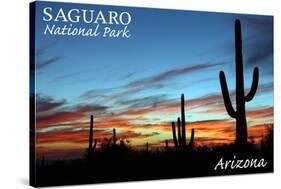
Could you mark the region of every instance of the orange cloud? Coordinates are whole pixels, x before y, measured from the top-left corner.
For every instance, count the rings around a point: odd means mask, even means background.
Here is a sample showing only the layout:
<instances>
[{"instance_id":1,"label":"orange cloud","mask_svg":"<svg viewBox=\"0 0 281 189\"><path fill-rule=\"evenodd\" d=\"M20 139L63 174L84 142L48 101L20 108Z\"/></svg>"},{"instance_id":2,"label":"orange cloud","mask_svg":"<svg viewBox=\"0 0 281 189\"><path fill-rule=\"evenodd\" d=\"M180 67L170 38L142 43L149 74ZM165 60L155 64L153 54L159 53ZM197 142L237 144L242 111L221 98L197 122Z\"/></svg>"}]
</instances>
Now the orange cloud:
<instances>
[{"instance_id":1,"label":"orange cloud","mask_svg":"<svg viewBox=\"0 0 281 189\"><path fill-rule=\"evenodd\" d=\"M247 113L247 117L252 119L261 118L273 117L273 107L267 107L269 108L260 109L252 111L250 111Z\"/></svg>"},{"instance_id":2,"label":"orange cloud","mask_svg":"<svg viewBox=\"0 0 281 189\"><path fill-rule=\"evenodd\" d=\"M59 124L67 122L73 122L79 120L86 117L85 116L85 115L79 113L71 112L57 112L50 115L38 116L37 115L36 122L36 128L42 128L47 127L53 125Z\"/></svg>"}]
</instances>

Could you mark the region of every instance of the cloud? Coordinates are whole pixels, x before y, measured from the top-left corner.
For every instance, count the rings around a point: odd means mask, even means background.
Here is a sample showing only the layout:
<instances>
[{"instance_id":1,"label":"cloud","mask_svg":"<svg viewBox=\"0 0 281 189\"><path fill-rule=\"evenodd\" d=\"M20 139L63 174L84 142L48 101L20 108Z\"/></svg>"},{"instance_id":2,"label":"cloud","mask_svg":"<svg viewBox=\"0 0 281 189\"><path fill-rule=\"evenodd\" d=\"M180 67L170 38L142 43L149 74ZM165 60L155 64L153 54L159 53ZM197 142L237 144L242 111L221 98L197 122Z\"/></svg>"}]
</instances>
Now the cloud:
<instances>
[{"instance_id":1,"label":"cloud","mask_svg":"<svg viewBox=\"0 0 281 189\"><path fill-rule=\"evenodd\" d=\"M273 70L273 63L271 57L273 60L273 46L274 42L273 37L273 17L269 16L262 16L258 17L249 15L239 15L239 20L241 21L242 35L243 38L242 45L245 69L251 69L255 66L260 67L265 74L272 74ZM232 30L234 34L230 36L231 38L223 43L218 45L212 49L201 53L197 56L209 55L209 52L220 52L229 57L229 64L234 65L234 61L236 61L232 58L235 54L235 47L234 30ZM235 29L234 28L233 22L229 20L227 20L228 27ZM233 21L237 19L237 15L234 15L232 19ZM233 68L233 72L235 71Z\"/></svg>"},{"instance_id":2,"label":"cloud","mask_svg":"<svg viewBox=\"0 0 281 189\"><path fill-rule=\"evenodd\" d=\"M66 104L66 100L56 100L51 97L47 96L43 96L42 94L36 94L36 111L40 113L41 112L46 111L50 111L60 107Z\"/></svg>"},{"instance_id":3,"label":"cloud","mask_svg":"<svg viewBox=\"0 0 281 189\"><path fill-rule=\"evenodd\" d=\"M133 81L127 84L127 87L130 88L135 88L141 86L141 87L146 86L148 86L154 84L158 84L163 82L174 78L185 74L192 73L199 71L200 71L213 67L225 64L226 63L217 63L209 64L211 63L207 63L205 64L199 64L191 66L187 66L182 68L178 68L170 70L154 76L140 79L138 80Z\"/></svg>"},{"instance_id":4,"label":"cloud","mask_svg":"<svg viewBox=\"0 0 281 189\"><path fill-rule=\"evenodd\" d=\"M166 103L167 102L172 100L168 98L167 95L161 94L163 95L156 95L139 98L129 99L121 99L120 101L116 102L121 105L129 106L129 108L140 109L138 108L152 107L150 106L154 107L160 104Z\"/></svg>"},{"instance_id":5,"label":"cloud","mask_svg":"<svg viewBox=\"0 0 281 189\"><path fill-rule=\"evenodd\" d=\"M115 113L115 117L116 116L137 117L152 114L152 113L162 115L164 113L177 114L180 108L180 97L173 99L168 98L166 95L155 95L155 96L139 98L132 99L126 100L122 100L118 103L122 106L127 105L128 108L119 112ZM200 114L200 115L204 114L215 115L225 115L227 114L224 103L221 93L217 93L213 94L209 94L197 98L191 99L186 99L186 110L195 114ZM259 86L258 88L257 95L261 95L266 93L273 92L273 83L267 83ZM230 93L231 99L233 103L233 106L235 106L235 96L236 94L234 89ZM245 91L249 91L248 87Z\"/></svg>"},{"instance_id":6,"label":"cloud","mask_svg":"<svg viewBox=\"0 0 281 189\"><path fill-rule=\"evenodd\" d=\"M211 94L205 95L194 99L188 100L187 99L188 106L190 109L203 108L203 110L197 113L204 113L213 114L226 113L225 107L222 95L221 93L217 94ZM256 96L261 95L268 93L273 92L273 84L271 81L270 83L260 84L258 87L257 91ZM235 106L235 102L236 92L237 91L234 90L230 91L230 96L233 106ZM250 89L246 87L245 91L246 95Z\"/></svg>"},{"instance_id":7,"label":"cloud","mask_svg":"<svg viewBox=\"0 0 281 189\"><path fill-rule=\"evenodd\" d=\"M97 104L81 104L83 105L79 104L81 105L76 105L72 108L74 112L85 113L91 113L97 115L102 114L100 113L105 113L105 111L110 107L106 106L105 106Z\"/></svg>"},{"instance_id":8,"label":"cloud","mask_svg":"<svg viewBox=\"0 0 281 189\"><path fill-rule=\"evenodd\" d=\"M126 97L131 96L141 91L152 89L159 89L164 87L166 85L162 84L157 84L153 85L147 86L132 88L127 88L127 86L123 86L112 88L99 89L95 89L87 91L78 97L83 100L85 100L94 99L92 98L99 99L100 102L101 101L107 102L114 101L117 103L119 102L117 101L123 101L123 98Z\"/></svg>"},{"instance_id":9,"label":"cloud","mask_svg":"<svg viewBox=\"0 0 281 189\"><path fill-rule=\"evenodd\" d=\"M45 145L49 143L73 143L80 144L84 146L88 145L89 135L89 129L81 128L83 129L77 130L76 128L76 130L70 127L65 127L62 129L57 130L50 132L37 132L37 136L36 138L38 147L39 146ZM158 132L142 133L137 131L129 130L121 130L117 129L116 132L116 136L117 140L124 139L133 141L134 140L146 139L161 134ZM95 127L94 130L93 134L94 138L98 140L98 145L102 142L104 138L110 139L113 135L112 129L100 129L98 131Z\"/></svg>"},{"instance_id":10,"label":"cloud","mask_svg":"<svg viewBox=\"0 0 281 189\"><path fill-rule=\"evenodd\" d=\"M84 72L77 72L73 73L70 73L64 74L57 76L52 80L50 81L52 82L56 82L68 79L68 78L72 78L78 75L84 74Z\"/></svg>"},{"instance_id":11,"label":"cloud","mask_svg":"<svg viewBox=\"0 0 281 189\"><path fill-rule=\"evenodd\" d=\"M44 128L48 127L52 125L57 125L68 122L72 122L86 118L86 116L82 114L75 112L59 111L61 112L54 112L50 114L41 115L37 115L36 118L36 128Z\"/></svg>"},{"instance_id":12,"label":"cloud","mask_svg":"<svg viewBox=\"0 0 281 189\"><path fill-rule=\"evenodd\" d=\"M243 50L244 60L246 68L250 68L254 66L258 66L261 67L269 73L272 73L273 69L273 61L269 66L266 61L271 59L268 58L273 58L273 17L268 16L258 17L247 16L243 16L239 19L241 19L242 31L243 32L244 28L251 32L251 36L245 36L242 32L243 38Z\"/></svg>"},{"instance_id":13,"label":"cloud","mask_svg":"<svg viewBox=\"0 0 281 189\"><path fill-rule=\"evenodd\" d=\"M53 48L57 45L59 41L53 41L43 46L38 48L35 53L36 55L36 60L35 67L37 71L38 71L50 65L56 63L63 58L60 56L50 56L48 55L49 49ZM36 72L38 73L40 72Z\"/></svg>"},{"instance_id":14,"label":"cloud","mask_svg":"<svg viewBox=\"0 0 281 189\"><path fill-rule=\"evenodd\" d=\"M72 128L72 126L66 125L60 125L58 126L52 126L44 128L39 129L38 128L36 132L39 133L54 132L56 132L60 130L64 130L67 129Z\"/></svg>"},{"instance_id":15,"label":"cloud","mask_svg":"<svg viewBox=\"0 0 281 189\"><path fill-rule=\"evenodd\" d=\"M123 79L121 80L126 79L127 79L132 77L139 72L135 71L133 72L131 72L127 74L120 77L120 79Z\"/></svg>"},{"instance_id":16,"label":"cloud","mask_svg":"<svg viewBox=\"0 0 281 189\"><path fill-rule=\"evenodd\" d=\"M87 91L78 97L81 99L85 99L88 100L86 99L97 98L108 98L111 96L107 94L109 94L114 93L117 88L106 88L104 89L95 89Z\"/></svg>"},{"instance_id":17,"label":"cloud","mask_svg":"<svg viewBox=\"0 0 281 189\"><path fill-rule=\"evenodd\" d=\"M70 129L65 129L63 130L59 130L55 132L43 132L37 133L36 141L39 146L43 144L54 143L82 143L86 144L88 140L88 131L84 130L78 131L74 131Z\"/></svg>"},{"instance_id":18,"label":"cloud","mask_svg":"<svg viewBox=\"0 0 281 189\"><path fill-rule=\"evenodd\" d=\"M174 69L164 72L160 74L145 78L143 78L130 82L123 86L113 88L97 89L90 90L86 92L79 96L80 99L86 100L94 98L103 101L114 101L117 103L125 101L128 99L128 96L132 96L134 94L148 90L158 90L167 87L171 88L171 86L175 88L175 84L168 84L164 82L180 76L186 74L190 74L195 72L200 71L213 67L226 64L222 62L220 63L209 63L196 65L192 66L188 66L181 68ZM199 79L198 81L195 81L191 84L209 81L216 78L212 77L212 78ZM140 100L151 100L147 98L154 98L152 97L146 97Z\"/></svg>"},{"instance_id":19,"label":"cloud","mask_svg":"<svg viewBox=\"0 0 281 189\"><path fill-rule=\"evenodd\" d=\"M81 104L71 105L65 106L67 105L65 101L66 100L59 100L61 101L56 100L51 97L47 97L41 94L37 94L36 103L37 101L36 108L37 108L36 115L36 120L37 128L43 128L55 126L60 125L64 125L64 123L72 122L75 123L80 121L89 117L90 114L97 116L102 115L107 115L107 109L110 107L106 106L97 104Z\"/></svg>"},{"instance_id":20,"label":"cloud","mask_svg":"<svg viewBox=\"0 0 281 189\"><path fill-rule=\"evenodd\" d=\"M42 46L36 49L36 55L39 56L46 54L50 48L52 48L57 45L60 41L61 40L54 40L45 44L44 42L44 46Z\"/></svg>"},{"instance_id":21,"label":"cloud","mask_svg":"<svg viewBox=\"0 0 281 189\"><path fill-rule=\"evenodd\" d=\"M273 16L254 17L250 15L243 15L242 17L241 15L242 24L244 24L248 27L255 31L258 30L258 31L262 31L266 30L271 31L273 30Z\"/></svg>"},{"instance_id":22,"label":"cloud","mask_svg":"<svg viewBox=\"0 0 281 189\"><path fill-rule=\"evenodd\" d=\"M159 96L155 96L145 97L138 99L129 99L134 94L148 90L158 90L166 87L173 88L178 87L174 84L168 84L164 82L168 80L186 74L225 64L226 63L207 63L209 64L204 64L192 66L188 66L183 68L177 69L173 69L163 73L150 77L144 78L130 82L123 86L113 88L95 89L87 91L79 96L80 99L85 100L93 99L97 99L102 102L111 102L120 105L127 105L131 104L131 106L135 108L139 108L149 106L149 104L153 104L153 106L164 103L165 101L169 101L173 100L166 98L163 94ZM212 79L216 79L213 77L211 78L201 79L192 83L192 84L202 82L210 81Z\"/></svg>"},{"instance_id":23,"label":"cloud","mask_svg":"<svg viewBox=\"0 0 281 189\"><path fill-rule=\"evenodd\" d=\"M272 94L274 89L273 86L274 88L273 82L268 82L270 83L261 84L258 86L257 95L259 95L272 92ZM249 90L248 88L247 91Z\"/></svg>"},{"instance_id":24,"label":"cloud","mask_svg":"<svg viewBox=\"0 0 281 189\"><path fill-rule=\"evenodd\" d=\"M233 142L235 139L235 123L236 122L225 119L220 120L218 119L216 120L211 120L199 121L187 123L188 130L189 129L194 128L195 130L195 134L196 138L198 138L197 142L199 142L203 145L203 141L202 139L204 139L205 144L208 144L216 142L210 140L213 139L220 140L221 143L222 139L224 141ZM190 131L191 130L187 131L190 132ZM186 135L189 136L189 134ZM200 141L201 138L202 141Z\"/></svg>"},{"instance_id":25,"label":"cloud","mask_svg":"<svg viewBox=\"0 0 281 189\"><path fill-rule=\"evenodd\" d=\"M265 42L261 41L257 41L252 47L252 49L246 61L248 64L253 65L258 65L262 63L264 63L264 61L268 59L268 58L273 56L273 39ZM273 65L271 66L273 69ZM270 66L268 66L269 67L270 69Z\"/></svg>"},{"instance_id":26,"label":"cloud","mask_svg":"<svg viewBox=\"0 0 281 189\"><path fill-rule=\"evenodd\" d=\"M124 139L131 140L146 139L160 134L159 132L143 133L135 131L130 130L128 131L118 132L117 130L117 139Z\"/></svg>"},{"instance_id":27,"label":"cloud","mask_svg":"<svg viewBox=\"0 0 281 189\"><path fill-rule=\"evenodd\" d=\"M250 119L264 118L273 117L273 107L265 107L267 108L260 109L249 111L247 113L247 117L252 118Z\"/></svg>"},{"instance_id":28,"label":"cloud","mask_svg":"<svg viewBox=\"0 0 281 189\"><path fill-rule=\"evenodd\" d=\"M36 69L39 70L51 64L53 64L57 62L62 58L60 57L54 57L49 59L38 61L37 61L36 65Z\"/></svg>"}]
</instances>

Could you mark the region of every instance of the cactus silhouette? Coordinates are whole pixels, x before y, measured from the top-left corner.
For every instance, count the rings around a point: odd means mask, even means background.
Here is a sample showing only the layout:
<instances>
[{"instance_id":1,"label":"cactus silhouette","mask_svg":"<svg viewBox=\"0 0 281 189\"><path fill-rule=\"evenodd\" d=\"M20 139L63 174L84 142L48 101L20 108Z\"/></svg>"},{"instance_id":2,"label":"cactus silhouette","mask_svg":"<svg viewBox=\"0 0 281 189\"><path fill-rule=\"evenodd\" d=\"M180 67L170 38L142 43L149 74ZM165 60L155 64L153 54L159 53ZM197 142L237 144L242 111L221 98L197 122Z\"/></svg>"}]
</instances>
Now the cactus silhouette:
<instances>
[{"instance_id":1,"label":"cactus silhouette","mask_svg":"<svg viewBox=\"0 0 281 189\"><path fill-rule=\"evenodd\" d=\"M169 149L169 147L168 140L165 140L165 148L167 152Z\"/></svg>"},{"instance_id":2,"label":"cactus silhouette","mask_svg":"<svg viewBox=\"0 0 281 189\"><path fill-rule=\"evenodd\" d=\"M181 137L182 139L181 134L181 122L179 117L177 118L177 122L178 132L177 130L178 134L178 143L179 145L182 144L182 140Z\"/></svg>"},{"instance_id":3,"label":"cactus silhouette","mask_svg":"<svg viewBox=\"0 0 281 189\"><path fill-rule=\"evenodd\" d=\"M147 141L145 146L146 150L146 153L150 152L149 151L149 143Z\"/></svg>"},{"instance_id":4,"label":"cactus silhouette","mask_svg":"<svg viewBox=\"0 0 281 189\"><path fill-rule=\"evenodd\" d=\"M172 122L172 126L173 140L175 148L178 148L179 144L179 143L177 139L176 132L175 124L176 123Z\"/></svg>"},{"instance_id":5,"label":"cactus silhouette","mask_svg":"<svg viewBox=\"0 0 281 189\"><path fill-rule=\"evenodd\" d=\"M95 150L97 142L97 139L94 140L94 146L93 143L93 124L94 120L93 115L91 115L90 120L90 125L89 140L88 155L89 160L92 156L94 150Z\"/></svg>"},{"instance_id":6,"label":"cactus silhouette","mask_svg":"<svg viewBox=\"0 0 281 189\"><path fill-rule=\"evenodd\" d=\"M247 131L247 124L245 112L245 103L252 100L256 92L258 87L259 75L259 69L255 66L253 73L253 79L251 87L249 92L245 97L244 84L243 62L242 47L242 42L241 25L239 20L235 20L235 51L236 55L235 59L236 75L236 112L234 109L231 100L224 72L220 71L219 75L221 88L222 93L226 110L231 117L236 119L236 144L246 144L248 136Z\"/></svg>"},{"instance_id":7,"label":"cactus silhouette","mask_svg":"<svg viewBox=\"0 0 281 189\"><path fill-rule=\"evenodd\" d=\"M116 129L114 127L113 132L113 146L116 146Z\"/></svg>"},{"instance_id":8,"label":"cactus silhouette","mask_svg":"<svg viewBox=\"0 0 281 189\"><path fill-rule=\"evenodd\" d=\"M178 116L177 121L177 125L178 127L177 132L176 134L176 129L175 122L172 122L172 132L174 145L176 149L186 149L186 147L192 148L194 144L194 136L195 131L196 130L192 129L190 139L189 145L187 147L186 142L186 131L185 114L185 105L184 94L182 94L181 97L181 120ZM177 136L178 133L178 138Z\"/></svg>"},{"instance_id":9,"label":"cactus silhouette","mask_svg":"<svg viewBox=\"0 0 281 189\"><path fill-rule=\"evenodd\" d=\"M195 138L194 134L195 136L194 132L194 128L192 128L191 133L190 139L189 146L191 149L194 145L194 136Z\"/></svg>"},{"instance_id":10,"label":"cactus silhouette","mask_svg":"<svg viewBox=\"0 0 281 189\"><path fill-rule=\"evenodd\" d=\"M184 94L182 94L181 97L181 116L182 132L182 142L183 144L181 145L185 146L186 144L186 135L185 120L185 103Z\"/></svg>"},{"instance_id":11,"label":"cactus silhouette","mask_svg":"<svg viewBox=\"0 0 281 189\"><path fill-rule=\"evenodd\" d=\"M178 117L177 121L178 131L178 143L179 145L182 144L181 133L181 121L179 117Z\"/></svg>"}]
</instances>

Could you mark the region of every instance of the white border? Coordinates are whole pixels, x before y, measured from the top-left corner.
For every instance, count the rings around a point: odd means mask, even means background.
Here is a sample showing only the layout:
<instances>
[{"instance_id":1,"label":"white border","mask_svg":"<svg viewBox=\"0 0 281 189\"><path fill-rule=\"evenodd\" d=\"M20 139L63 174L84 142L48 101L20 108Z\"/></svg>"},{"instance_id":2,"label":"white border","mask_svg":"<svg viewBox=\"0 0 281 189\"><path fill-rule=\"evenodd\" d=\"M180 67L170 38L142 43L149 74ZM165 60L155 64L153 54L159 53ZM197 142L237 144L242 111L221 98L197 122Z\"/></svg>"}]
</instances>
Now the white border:
<instances>
[{"instance_id":1,"label":"white border","mask_svg":"<svg viewBox=\"0 0 281 189\"><path fill-rule=\"evenodd\" d=\"M29 37L28 2L32 1L18 0L10 0L1 2L0 19L1 25L0 32L1 57L0 66L0 84L1 88L0 97L1 116L0 135L0 188L10 188L14 189L29 188L28 183L28 159L29 127L28 123L29 119L28 113L29 85L28 77L29 70L28 35ZM115 5L141 7L164 8L172 9L193 10L220 12L227 12L274 15L274 64L275 70L274 74L275 100L274 108L275 120L274 126L275 138L275 174L262 174L235 176L210 177L168 180L124 183L112 184L84 185L59 188L94 188L99 189L106 188L139 189L156 187L165 189L178 187L183 188L229 188L270 188L278 185L280 178L280 141L280 109L280 93L279 91L281 78L280 57L280 45L281 41L280 36L281 15L280 7L277 0L187 0L185 1L179 0L94 0L66 0L70 2Z\"/></svg>"}]
</instances>

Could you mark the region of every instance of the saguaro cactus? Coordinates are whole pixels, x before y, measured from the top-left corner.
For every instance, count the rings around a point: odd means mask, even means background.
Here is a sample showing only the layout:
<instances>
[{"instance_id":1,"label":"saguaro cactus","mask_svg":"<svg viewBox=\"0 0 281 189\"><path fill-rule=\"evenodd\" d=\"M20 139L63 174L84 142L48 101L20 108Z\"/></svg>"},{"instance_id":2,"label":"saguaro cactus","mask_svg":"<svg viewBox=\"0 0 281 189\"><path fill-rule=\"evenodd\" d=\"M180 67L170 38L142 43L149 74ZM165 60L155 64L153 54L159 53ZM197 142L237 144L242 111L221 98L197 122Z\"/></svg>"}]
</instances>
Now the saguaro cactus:
<instances>
[{"instance_id":1,"label":"saguaro cactus","mask_svg":"<svg viewBox=\"0 0 281 189\"><path fill-rule=\"evenodd\" d=\"M177 125L178 127L177 132L176 134L176 129L175 122L172 122L172 129L173 139L174 145L176 149L186 149L186 131L185 114L185 105L184 94L182 94L181 97L181 120L178 116L177 121ZM193 147L194 141L194 134L195 130L193 128L191 132L190 141L188 147ZM178 134L178 138L177 136Z\"/></svg>"},{"instance_id":2,"label":"saguaro cactus","mask_svg":"<svg viewBox=\"0 0 281 189\"><path fill-rule=\"evenodd\" d=\"M236 144L246 144L248 135L247 132L247 124L245 112L245 102L248 102L252 100L255 94L258 87L259 75L259 69L255 66L253 73L253 79L251 87L249 92L245 97L244 84L243 62L242 47L242 42L241 25L239 20L235 20L235 51L236 55L235 59L236 75L236 112L232 105L230 96L224 72L221 70L219 75L221 88L222 93L226 110L231 117L236 119Z\"/></svg>"},{"instance_id":3,"label":"saguaro cactus","mask_svg":"<svg viewBox=\"0 0 281 189\"><path fill-rule=\"evenodd\" d=\"M90 120L90 125L89 140L89 149L92 149L93 137L93 118L94 120L93 115L91 115Z\"/></svg>"},{"instance_id":4,"label":"saguaro cactus","mask_svg":"<svg viewBox=\"0 0 281 189\"><path fill-rule=\"evenodd\" d=\"M113 146L116 146L116 129L114 127L113 132Z\"/></svg>"},{"instance_id":5,"label":"saguaro cactus","mask_svg":"<svg viewBox=\"0 0 281 189\"><path fill-rule=\"evenodd\" d=\"M185 103L184 94L182 94L181 97L181 116L182 132L182 141L181 141L183 146L187 145L186 144L186 135L185 120Z\"/></svg>"},{"instance_id":6,"label":"saguaro cactus","mask_svg":"<svg viewBox=\"0 0 281 189\"><path fill-rule=\"evenodd\" d=\"M94 120L93 115L91 115L90 120L90 124L89 139L88 154L88 158L89 158L91 157L93 152L96 147L97 141L97 139L94 140L94 146L93 143L93 124Z\"/></svg>"}]
</instances>

